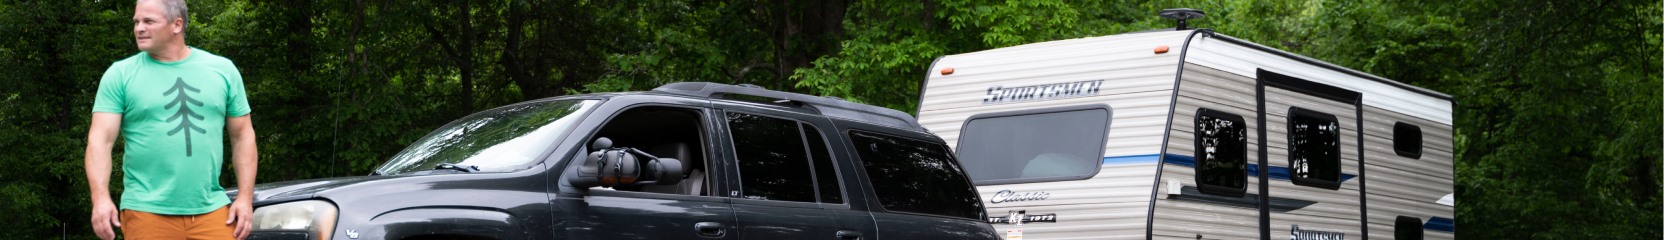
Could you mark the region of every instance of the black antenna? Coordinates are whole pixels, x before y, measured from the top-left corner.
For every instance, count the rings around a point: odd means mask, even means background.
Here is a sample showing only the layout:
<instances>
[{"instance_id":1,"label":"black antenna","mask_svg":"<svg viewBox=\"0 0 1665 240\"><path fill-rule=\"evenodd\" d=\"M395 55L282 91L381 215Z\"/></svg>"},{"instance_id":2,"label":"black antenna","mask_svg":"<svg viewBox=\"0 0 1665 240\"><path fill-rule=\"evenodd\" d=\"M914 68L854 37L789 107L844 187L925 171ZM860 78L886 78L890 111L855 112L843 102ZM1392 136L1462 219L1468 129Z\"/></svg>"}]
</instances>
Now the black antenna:
<instances>
[{"instance_id":1,"label":"black antenna","mask_svg":"<svg viewBox=\"0 0 1665 240\"><path fill-rule=\"evenodd\" d=\"M1159 12L1159 16L1164 18L1177 20L1177 25L1176 30L1187 30L1187 19L1196 19L1204 17L1205 13L1200 10L1185 8L1175 8L1173 9L1165 9Z\"/></svg>"}]
</instances>

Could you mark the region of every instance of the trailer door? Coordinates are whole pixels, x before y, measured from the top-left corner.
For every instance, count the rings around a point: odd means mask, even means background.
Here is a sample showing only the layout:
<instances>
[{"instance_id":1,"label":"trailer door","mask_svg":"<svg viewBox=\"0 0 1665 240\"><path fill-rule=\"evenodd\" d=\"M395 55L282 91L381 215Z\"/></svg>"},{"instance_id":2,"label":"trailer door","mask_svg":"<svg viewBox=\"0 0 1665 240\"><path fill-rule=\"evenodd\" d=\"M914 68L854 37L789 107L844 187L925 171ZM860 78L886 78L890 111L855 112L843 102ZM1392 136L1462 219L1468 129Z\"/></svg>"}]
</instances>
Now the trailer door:
<instances>
[{"instance_id":1,"label":"trailer door","mask_svg":"<svg viewBox=\"0 0 1665 240\"><path fill-rule=\"evenodd\" d=\"M1250 174L1260 180L1259 206L1262 236L1274 239L1363 239L1363 192L1362 165L1360 93L1262 69L1257 71L1258 118L1260 147L1258 164L1249 168Z\"/></svg>"}]
</instances>

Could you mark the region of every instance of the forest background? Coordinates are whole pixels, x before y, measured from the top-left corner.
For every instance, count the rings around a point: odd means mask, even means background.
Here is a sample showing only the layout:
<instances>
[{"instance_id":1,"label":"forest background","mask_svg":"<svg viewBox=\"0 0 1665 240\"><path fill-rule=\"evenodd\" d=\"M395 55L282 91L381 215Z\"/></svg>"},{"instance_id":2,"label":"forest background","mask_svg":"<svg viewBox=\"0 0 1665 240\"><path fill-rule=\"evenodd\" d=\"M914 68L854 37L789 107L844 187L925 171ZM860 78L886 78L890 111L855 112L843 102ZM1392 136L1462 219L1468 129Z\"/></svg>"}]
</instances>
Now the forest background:
<instances>
[{"instance_id":1,"label":"forest background","mask_svg":"<svg viewBox=\"0 0 1665 240\"><path fill-rule=\"evenodd\" d=\"M191 0L186 43L234 60L244 75L261 143L259 182L363 175L430 129L475 111L514 102L574 93L649 89L668 82L695 81L754 84L773 89L832 96L912 112L926 69L935 57L1036 42L1169 28L1175 23L1155 16L1160 9L1185 7L1207 11L1207 17L1189 24L1448 94L1456 99L1457 236L1470 239L1571 238L1660 239L1662 226L1661 195L1662 99L1661 1L1637 0L1280 0L1236 1L1118 0L936 0L908 1L814 0L582 0L404 1L374 0ZM111 62L136 54L131 32L132 0L2 0L0 8L0 150L0 239L92 239L82 154L97 80Z\"/></svg>"}]
</instances>

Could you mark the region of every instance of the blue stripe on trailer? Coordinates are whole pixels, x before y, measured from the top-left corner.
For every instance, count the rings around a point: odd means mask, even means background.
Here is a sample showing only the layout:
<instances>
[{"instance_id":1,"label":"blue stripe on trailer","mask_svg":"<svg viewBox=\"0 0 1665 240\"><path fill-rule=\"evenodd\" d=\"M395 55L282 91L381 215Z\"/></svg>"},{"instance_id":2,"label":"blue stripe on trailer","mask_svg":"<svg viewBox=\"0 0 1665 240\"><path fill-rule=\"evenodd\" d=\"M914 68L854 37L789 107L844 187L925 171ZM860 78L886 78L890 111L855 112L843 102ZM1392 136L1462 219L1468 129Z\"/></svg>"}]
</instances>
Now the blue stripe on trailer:
<instances>
[{"instance_id":1,"label":"blue stripe on trailer","mask_svg":"<svg viewBox=\"0 0 1665 240\"><path fill-rule=\"evenodd\" d=\"M1424 229L1429 230L1446 232L1450 232L1454 233L1454 219L1439 217L1431 217L1424 225Z\"/></svg>"},{"instance_id":2,"label":"blue stripe on trailer","mask_svg":"<svg viewBox=\"0 0 1665 240\"><path fill-rule=\"evenodd\" d=\"M1147 163L1155 163L1160 159L1158 154L1150 154L1148 155L1132 155L1126 156L1104 157L1102 163L1103 165L1120 164Z\"/></svg>"},{"instance_id":3,"label":"blue stripe on trailer","mask_svg":"<svg viewBox=\"0 0 1665 240\"><path fill-rule=\"evenodd\" d=\"M1165 163L1186 167L1195 168L1196 162L1195 157L1175 154L1166 154ZM1287 181L1291 179L1290 171L1287 167L1271 166L1269 172L1269 177L1276 180L1282 180ZM1249 176L1258 176L1259 169L1258 164L1247 164L1247 172ZM1356 174L1351 174L1343 173L1340 181L1345 182L1356 177ZM1111 158L1106 157L1106 164Z\"/></svg>"}]
</instances>

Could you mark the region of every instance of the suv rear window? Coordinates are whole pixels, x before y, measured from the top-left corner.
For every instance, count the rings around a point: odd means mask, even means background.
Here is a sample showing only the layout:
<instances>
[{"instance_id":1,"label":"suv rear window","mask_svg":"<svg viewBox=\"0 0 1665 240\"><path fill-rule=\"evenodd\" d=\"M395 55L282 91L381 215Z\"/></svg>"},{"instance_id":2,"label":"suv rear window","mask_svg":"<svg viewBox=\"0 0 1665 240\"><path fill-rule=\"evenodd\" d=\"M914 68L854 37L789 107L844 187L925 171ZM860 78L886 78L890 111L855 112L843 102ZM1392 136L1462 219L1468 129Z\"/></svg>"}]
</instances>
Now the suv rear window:
<instances>
[{"instance_id":1,"label":"suv rear window","mask_svg":"<svg viewBox=\"0 0 1665 240\"><path fill-rule=\"evenodd\" d=\"M850 131L849 136L880 202L885 210L977 219L982 219L982 208L977 192L949 152L947 147L942 144L864 132Z\"/></svg>"},{"instance_id":2,"label":"suv rear window","mask_svg":"<svg viewBox=\"0 0 1665 240\"><path fill-rule=\"evenodd\" d=\"M1080 107L998 114L990 116L974 116L965 124L958 142L958 155L974 182L979 185L1086 179L1097 173L1100 168L1110 114L1109 110L1099 106L1085 109Z\"/></svg>"}]
</instances>

